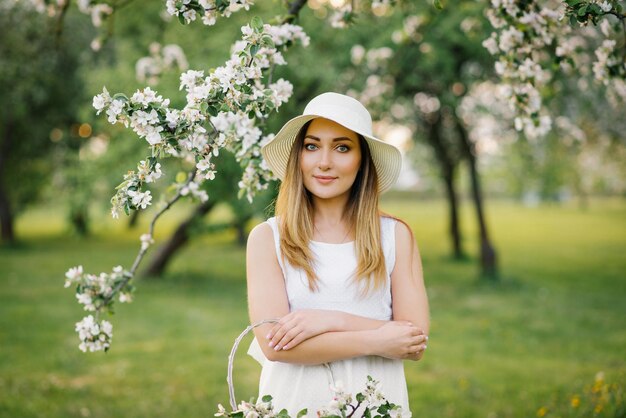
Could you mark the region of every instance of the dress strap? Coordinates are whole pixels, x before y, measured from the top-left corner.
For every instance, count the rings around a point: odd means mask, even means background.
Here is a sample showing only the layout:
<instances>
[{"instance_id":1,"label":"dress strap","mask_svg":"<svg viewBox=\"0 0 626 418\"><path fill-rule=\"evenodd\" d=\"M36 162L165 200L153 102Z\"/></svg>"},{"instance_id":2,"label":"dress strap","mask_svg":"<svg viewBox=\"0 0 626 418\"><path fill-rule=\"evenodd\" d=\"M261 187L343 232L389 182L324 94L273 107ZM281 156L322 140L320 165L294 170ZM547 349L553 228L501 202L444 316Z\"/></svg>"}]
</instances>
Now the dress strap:
<instances>
[{"instance_id":1,"label":"dress strap","mask_svg":"<svg viewBox=\"0 0 626 418\"><path fill-rule=\"evenodd\" d=\"M398 221L391 217L383 216L380 218L381 228L381 237L387 272L390 276L395 266L396 256L396 248L395 229Z\"/></svg>"}]
</instances>

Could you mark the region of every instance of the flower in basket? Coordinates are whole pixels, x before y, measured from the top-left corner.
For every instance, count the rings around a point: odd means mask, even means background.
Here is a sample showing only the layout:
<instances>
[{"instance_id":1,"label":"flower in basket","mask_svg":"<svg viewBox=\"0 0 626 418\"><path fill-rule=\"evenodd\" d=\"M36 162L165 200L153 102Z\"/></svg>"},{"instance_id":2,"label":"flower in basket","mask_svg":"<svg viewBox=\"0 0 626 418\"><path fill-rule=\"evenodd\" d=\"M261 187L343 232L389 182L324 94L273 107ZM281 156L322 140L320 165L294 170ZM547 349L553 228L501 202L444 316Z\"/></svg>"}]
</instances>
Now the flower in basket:
<instances>
[{"instance_id":1,"label":"flower in basket","mask_svg":"<svg viewBox=\"0 0 626 418\"><path fill-rule=\"evenodd\" d=\"M368 376L365 390L357 393L353 398L352 394L346 392L340 380L330 387L333 394L332 399L327 406L317 411L317 416L321 418L345 418L362 416L368 418L401 418L410 417L412 413L403 410L401 406L389 402L381 391L379 382ZM291 417L285 408L277 413L273 411L272 398L269 394L261 398L256 404L251 402L241 402L235 411L228 412L220 403L216 416L239 418L298 418L306 416L308 412L305 408L299 412L296 417Z\"/></svg>"}]
</instances>

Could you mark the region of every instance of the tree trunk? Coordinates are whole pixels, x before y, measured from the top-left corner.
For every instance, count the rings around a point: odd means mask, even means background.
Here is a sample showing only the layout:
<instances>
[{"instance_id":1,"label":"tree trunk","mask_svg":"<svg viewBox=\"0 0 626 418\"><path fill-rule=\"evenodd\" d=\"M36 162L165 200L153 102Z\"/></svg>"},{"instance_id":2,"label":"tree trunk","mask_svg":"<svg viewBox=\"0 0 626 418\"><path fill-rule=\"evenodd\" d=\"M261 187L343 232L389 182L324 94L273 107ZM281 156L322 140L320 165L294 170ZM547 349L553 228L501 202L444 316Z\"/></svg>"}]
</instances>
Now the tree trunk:
<instances>
[{"instance_id":1,"label":"tree trunk","mask_svg":"<svg viewBox=\"0 0 626 418\"><path fill-rule=\"evenodd\" d=\"M14 218L9 197L6 189L5 188L5 163L8 159L13 138L13 123L8 117L7 120L4 131L0 140L0 225L1 237L3 242L11 244L15 243L14 224Z\"/></svg>"},{"instance_id":2,"label":"tree trunk","mask_svg":"<svg viewBox=\"0 0 626 418\"><path fill-rule=\"evenodd\" d=\"M0 223L1 235L2 241L6 243L11 244L15 243L15 237L13 225L13 217L9 200L3 186L2 172L0 170Z\"/></svg>"},{"instance_id":3,"label":"tree trunk","mask_svg":"<svg viewBox=\"0 0 626 418\"><path fill-rule=\"evenodd\" d=\"M247 233L245 228L247 223L251 218L251 216L247 216L239 219L236 219L233 225L235 227L237 236L236 237L238 245L245 246L247 241Z\"/></svg>"},{"instance_id":4,"label":"tree trunk","mask_svg":"<svg viewBox=\"0 0 626 418\"><path fill-rule=\"evenodd\" d=\"M209 200L196 207L192 214L184 221L180 224L174 233L166 243L158 249L150 264L142 275L145 277L157 277L162 275L165 270L167 265L178 250L182 248L189 240L189 231L192 224L200 219L205 215L212 210L216 202L213 200Z\"/></svg>"},{"instance_id":5,"label":"tree trunk","mask_svg":"<svg viewBox=\"0 0 626 418\"><path fill-rule=\"evenodd\" d=\"M488 232L484 213L482 192L478 173L476 165L476 156L475 145L470 139L468 134L461 120L455 116L455 123L459 136L461 147L467 159L470 173L472 193L471 193L475 208L479 227L480 247L480 254L482 277L492 280L498 280L497 258L497 254L495 249L491 243Z\"/></svg>"},{"instance_id":6,"label":"tree trunk","mask_svg":"<svg viewBox=\"0 0 626 418\"><path fill-rule=\"evenodd\" d=\"M80 236L85 237L89 234L88 211L87 207L81 205L76 207L75 207L70 210L70 221L75 230Z\"/></svg>"},{"instance_id":7,"label":"tree trunk","mask_svg":"<svg viewBox=\"0 0 626 418\"><path fill-rule=\"evenodd\" d=\"M460 228L460 222L458 214L458 201L455 182L455 174L457 163L447 150L441 136L441 117L438 113L437 116L427 124L428 128L427 139L432 148L434 149L440 168L445 187L447 200L449 208L449 232L452 243L453 251L453 256L456 260L464 258L464 253L462 248Z\"/></svg>"}]
</instances>

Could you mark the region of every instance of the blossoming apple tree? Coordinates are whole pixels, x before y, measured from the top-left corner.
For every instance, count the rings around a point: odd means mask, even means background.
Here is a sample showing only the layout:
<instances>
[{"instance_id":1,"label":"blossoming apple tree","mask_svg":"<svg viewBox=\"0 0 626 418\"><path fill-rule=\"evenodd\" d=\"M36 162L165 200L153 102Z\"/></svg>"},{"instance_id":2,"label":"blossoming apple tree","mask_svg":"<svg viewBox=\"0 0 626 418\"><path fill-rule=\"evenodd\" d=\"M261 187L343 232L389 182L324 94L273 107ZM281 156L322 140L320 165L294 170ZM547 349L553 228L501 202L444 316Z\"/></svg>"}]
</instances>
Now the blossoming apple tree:
<instances>
[{"instance_id":1,"label":"blossoming apple tree","mask_svg":"<svg viewBox=\"0 0 626 418\"><path fill-rule=\"evenodd\" d=\"M158 218L183 196L203 201L209 197L199 186L220 174L213 160L223 149L233 152L245 171L239 185L241 195L249 199L266 187L272 176L260 155L259 149L272 135L263 131L263 122L290 98L294 87L286 80L271 80L274 66L286 64L282 52L294 44L306 45L310 40L301 28L291 23L307 0L294 0L281 24L269 25L255 19L242 28L242 38L232 48L232 55L225 64L211 71L189 70L180 75L180 89L186 92L186 105L180 109L170 106L170 101L148 87L129 95L121 93L110 94L106 88L94 98L93 105L98 113L104 113L111 123L124 125L145 141L150 153L137 164L137 169L126 173L112 200L112 216L146 208L153 204L154 197L148 187L162 177L161 159L178 157L189 165L188 173L179 175L152 221L148 232L142 235L139 252L131 268L116 267L110 273L88 274L80 266L72 268L66 273L66 287L75 286L77 298L87 311L94 312L76 325L83 351L108 350L111 340L111 325L99 317L110 310L114 301L130 302L133 288L131 282L139 264L152 243L155 224ZM626 97L624 56L626 47L617 35L625 33L623 8L620 1L572 0L553 2L493 0L486 12L494 30L482 44L496 59L495 70L499 77L499 92L508 102L515 115L513 122L516 128L529 136L540 136L550 128L550 117L542 107L541 88L553 78L554 62L564 71L583 71L591 64L595 79L606 87L613 102L620 102ZM248 10L252 3L248 0L165 0L166 14L185 24L213 25L221 18L243 9ZM111 18L133 0L77 0L78 10L91 16L93 25L103 30L90 46L97 51L112 33ZM353 21L357 13L368 8L376 15L390 14L399 1L375 0L371 2L345 1L334 10L329 19L334 27L345 27ZM72 0L29 0L34 7L61 22ZM591 52L592 41L581 41L577 35L582 26L586 37L594 39L598 47ZM409 35L419 38L419 21L407 19L404 24L414 22ZM437 7L455 7L459 5L434 2ZM427 91L415 99L434 98ZM599 24L600 31L588 29Z\"/></svg>"}]
</instances>

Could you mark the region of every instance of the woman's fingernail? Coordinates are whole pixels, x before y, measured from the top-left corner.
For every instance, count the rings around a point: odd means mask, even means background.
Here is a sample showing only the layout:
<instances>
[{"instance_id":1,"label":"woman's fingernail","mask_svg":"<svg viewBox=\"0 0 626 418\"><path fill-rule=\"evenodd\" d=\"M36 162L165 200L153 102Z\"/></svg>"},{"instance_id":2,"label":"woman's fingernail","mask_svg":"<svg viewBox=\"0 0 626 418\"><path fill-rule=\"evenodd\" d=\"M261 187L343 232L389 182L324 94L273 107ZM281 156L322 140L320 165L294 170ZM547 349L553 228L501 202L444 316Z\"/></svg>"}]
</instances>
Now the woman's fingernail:
<instances>
[{"instance_id":1,"label":"woman's fingernail","mask_svg":"<svg viewBox=\"0 0 626 418\"><path fill-rule=\"evenodd\" d=\"M428 335L427 337L426 335L425 340L428 341L429 339Z\"/></svg>"},{"instance_id":2,"label":"woman's fingernail","mask_svg":"<svg viewBox=\"0 0 626 418\"><path fill-rule=\"evenodd\" d=\"M426 350L427 349L427 345L424 345L424 348L422 349Z\"/></svg>"},{"instance_id":3,"label":"woman's fingernail","mask_svg":"<svg viewBox=\"0 0 626 418\"><path fill-rule=\"evenodd\" d=\"M272 341L269 342L269 347L273 347L274 346L274 342Z\"/></svg>"},{"instance_id":4,"label":"woman's fingernail","mask_svg":"<svg viewBox=\"0 0 626 418\"><path fill-rule=\"evenodd\" d=\"M274 349L276 350L274 351L278 351L282 349L281 348L280 346L276 346Z\"/></svg>"},{"instance_id":5,"label":"woman's fingernail","mask_svg":"<svg viewBox=\"0 0 626 418\"><path fill-rule=\"evenodd\" d=\"M288 345L286 345L281 349L285 350L288 350Z\"/></svg>"},{"instance_id":6,"label":"woman's fingernail","mask_svg":"<svg viewBox=\"0 0 626 418\"><path fill-rule=\"evenodd\" d=\"M270 332L268 335L267 333L266 339L271 340L272 336Z\"/></svg>"}]
</instances>

